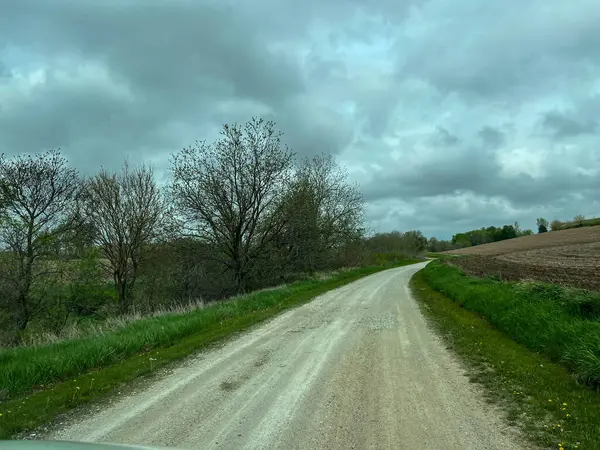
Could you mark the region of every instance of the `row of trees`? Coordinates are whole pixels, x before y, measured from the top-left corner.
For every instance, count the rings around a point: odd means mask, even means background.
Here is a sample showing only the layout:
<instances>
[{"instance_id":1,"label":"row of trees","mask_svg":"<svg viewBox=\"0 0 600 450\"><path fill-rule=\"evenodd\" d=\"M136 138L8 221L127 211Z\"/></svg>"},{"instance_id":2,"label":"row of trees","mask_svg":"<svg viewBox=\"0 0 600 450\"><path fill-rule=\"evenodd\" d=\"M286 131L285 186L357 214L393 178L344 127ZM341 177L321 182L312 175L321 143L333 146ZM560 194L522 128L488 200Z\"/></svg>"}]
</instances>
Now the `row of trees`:
<instances>
[{"instance_id":1,"label":"row of trees","mask_svg":"<svg viewBox=\"0 0 600 450\"><path fill-rule=\"evenodd\" d=\"M563 229L574 228L578 228L586 226L586 222L594 222L588 225L593 225L597 224L596 221L587 221L584 215L577 214L571 221L566 221L554 220L550 223L544 218L538 218L537 221L538 232L542 233L550 231L558 231Z\"/></svg>"},{"instance_id":2,"label":"row of trees","mask_svg":"<svg viewBox=\"0 0 600 450\"><path fill-rule=\"evenodd\" d=\"M436 252L479 245L533 234L533 230L521 230L517 221L512 225L505 225L502 227L496 227L492 226L453 235L451 241L444 241L431 238L429 242L429 251ZM585 226L586 222L584 215L576 215L572 221L568 222L563 222L558 220L554 220L550 223L544 217L536 219L536 225L538 233L544 233L550 231L556 231L567 228L575 228Z\"/></svg>"},{"instance_id":3,"label":"row of trees","mask_svg":"<svg viewBox=\"0 0 600 450\"><path fill-rule=\"evenodd\" d=\"M501 227L483 227L479 229L453 235L451 241L439 240L433 237L428 240L428 250L431 252L439 252L489 243L533 234L533 230L521 230L517 221L512 225L505 225ZM550 224L544 217L536 219L536 225L538 233L544 233L550 231L556 231L567 228L574 228L586 226L586 218L582 215L576 215L572 221L565 222L557 220L553 220Z\"/></svg>"},{"instance_id":4,"label":"row of trees","mask_svg":"<svg viewBox=\"0 0 600 450\"><path fill-rule=\"evenodd\" d=\"M157 184L152 168L143 164L133 168L127 163L116 173L105 169L85 180L55 149L35 156L0 158L0 326L9 331L4 338L16 344L33 319L45 326L60 328L73 316L121 314L201 299L215 299L291 280L311 272L373 262L376 252L417 253L426 249L427 241L419 232L399 233L365 238L363 225L364 203L358 186L349 183L347 175L328 154L300 160L281 142L281 136L272 123L254 118L244 126L224 126L220 137L213 143L200 142L171 156L171 182L162 188Z\"/></svg>"},{"instance_id":5,"label":"row of trees","mask_svg":"<svg viewBox=\"0 0 600 450\"><path fill-rule=\"evenodd\" d=\"M413 231L403 232L396 231L376 234L370 237L365 240L365 245L370 253L380 257L389 257L389 255L396 255L400 257L417 257L428 250L428 241L419 230L411 230Z\"/></svg>"},{"instance_id":6,"label":"row of trees","mask_svg":"<svg viewBox=\"0 0 600 450\"><path fill-rule=\"evenodd\" d=\"M513 224L500 227L491 226L487 228L483 227L477 230L473 230L463 233L458 233L452 236L451 244L459 248L479 245L487 243L495 242L533 234L532 230L522 230L517 221Z\"/></svg>"}]
</instances>

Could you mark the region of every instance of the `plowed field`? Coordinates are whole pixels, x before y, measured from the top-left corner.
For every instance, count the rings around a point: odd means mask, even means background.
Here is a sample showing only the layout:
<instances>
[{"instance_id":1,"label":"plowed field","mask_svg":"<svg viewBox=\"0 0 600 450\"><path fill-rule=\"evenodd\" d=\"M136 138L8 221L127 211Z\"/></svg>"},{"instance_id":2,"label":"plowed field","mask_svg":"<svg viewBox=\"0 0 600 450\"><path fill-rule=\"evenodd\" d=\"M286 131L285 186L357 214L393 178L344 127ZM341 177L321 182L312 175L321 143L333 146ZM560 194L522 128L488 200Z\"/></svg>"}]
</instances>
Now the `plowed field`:
<instances>
[{"instance_id":1,"label":"plowed field","mask_svg":"<svg viewBox=\"0 0 600 450\"><path fill-rule=\"evenodd\" d=\"M447 252L453 254L467 256L451 261L468 273L476 276L495 275L505 280L517 280L530 279L595 290L600 290L600 226L595 226L540 234Z\"/></svg>"}]
</instances>

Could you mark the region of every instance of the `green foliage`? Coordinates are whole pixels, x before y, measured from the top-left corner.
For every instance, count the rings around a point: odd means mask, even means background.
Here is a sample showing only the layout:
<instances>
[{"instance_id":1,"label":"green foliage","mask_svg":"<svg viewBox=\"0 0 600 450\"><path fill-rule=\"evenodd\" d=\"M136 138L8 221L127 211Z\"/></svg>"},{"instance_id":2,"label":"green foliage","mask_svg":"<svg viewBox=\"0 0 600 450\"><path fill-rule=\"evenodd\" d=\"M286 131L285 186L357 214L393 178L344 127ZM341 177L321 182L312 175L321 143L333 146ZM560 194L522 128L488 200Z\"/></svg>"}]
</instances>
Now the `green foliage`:
<instances>
[{"instance_id":1,"label":"green foliage","mask_svg":"<svg viewBox=\"0 0 600 450\"><path fill-rule=\"evenodd\" d=\"M536 220L536 224L538 229L538 233L544 233L548 231L549 224L547 220L544 218L539 218Z\"/></svg>"},{"instance_id":2,"label":"green foliage","mask_svg":"<svg viewBox=\"0 0 600 450\"><path fill-rule=\"evenodd\" d=\"M585 223L585 216L578 214L573 219L573 223L575 226L576 227L583 227Z\"/></svg>"},{"instance_id":3,"label":"green foliage","mask_svg":"<svg viewBox=\"0 0 600 450\"><path fill-rule=\"evenodd\" d=\"M471 241L467 233L458 233L452 237L452 243L458 247L459 248L471 247L472 245Z\"/></svg>"},{"instance_id":4,"label":"green foliage","mask_svg":"<svg viewBox=\"0 0 600 450\"><path fill-rule=\"evenodd\" d=\"M438 239L434 237L432 237L428 240L427 247L428 252L437 253L451 250L457 247L449 241L443 240Z\"/></svg>"},{"instance_id":5,"label":"green foliage","mask_svg":"<svg viewBox=\"0 0 600 450\"><path fill-rule=\"evenodd\" d=\"M47 282L53 271L46 268L40 268L40 261L52 254L60 238L70 229L75 229L80 221L75 206L80 190L80 180L77 171L68 167L65 159L54 149L33 156L16 155L7 160L4 155L0 155L0 192L2 207L0 211L0 248L10 254L13 261L11 267L0 275L4 283L10 283L13 293L7 298L10 304L6 310L11 317L13 331L11 341L17 344L30 320L39 312L42 299L36 298Z\"/></svg>"},{"instance_id":6,"label":"green foliage","mask_svg":"<svg viewBox=\"0 0 600 450\"><path fill-rule=\"evenodd\" d=\"M440 261L444 261L458 258L461 256L457 256L452 254L443 254L432 252L430 252L426 254L427 258L431 258L436 259Z\"/></svg>"},{"instance_id":7,"label":"green foliage","mask_svg":"<svg viewBox=\"0 0 600 450\"><path fill-rule=\"evenodd\" d=\"M453 236L451 241L453 245L459 248L469 247L494 242L505 240L527 235L532 234L531 230L526 230L522 231L518 223L511 225L505 225L501 227L492 226L462 233L458 233Z\"/></svg>"},{"instance_id":8,"label":"green foliage","mask_svg":"<svg viewBox=\"0 0 600 450\"><path fill-rule=\"evenodd\" d=\"M466 308L481 314L500 330L504 332L516 341L556 362L564 365L580 380L586 383L600 386L600 321L598 317L600 310L600 293L564 288L560 286L538 283L509 283L471 277L467 276L457 268L432 262L424 271L423 277L431 287L447 296Z\"/></svg>"},{"instance_id":9,"label":"green foliage","mask_svg":"<svg viewBox=\"0 0 600 450\"><path fill-rule=\"evenodd\" d=\"M387 252L383 253L371 253L371 263L377 266L384 267L394 266L402 263L406 261L417 262L419 261L415 259L407 259L407 256L405 254L394 252Z\"/></svg>"},{"instance_id":10,"label":"green foliage","mask_svg":"<svg viewBox=\"0 0 600 450\"><path fill-rule=\"evenodd\" d=\"M389 253L392 258L396 255L404 255L404 257L415 257L420 256L426 252L428 241L420 231L414 230L403 233L396 231L385 233L379 233L365 239L365 248L368 253L373 253L378 254Z\"/></svg>"},{"instance_id":11,"label":"green foliage","mask_svg":"<svg viewBox=\"0 0 600 450\"><path fill-rule=\"evenodd\" d=\"M73 278L72 282L68 284L68 294L67 307L69 312L79 316L87 316L96 315L100 312L101 308L111 307L116 305L116 297L113 286L106 283L105 269L102 265L99 259L100 253L98 249L92 248L84 253L81 259L75 262L73 270Z\"/></svg>"}]
</instances>

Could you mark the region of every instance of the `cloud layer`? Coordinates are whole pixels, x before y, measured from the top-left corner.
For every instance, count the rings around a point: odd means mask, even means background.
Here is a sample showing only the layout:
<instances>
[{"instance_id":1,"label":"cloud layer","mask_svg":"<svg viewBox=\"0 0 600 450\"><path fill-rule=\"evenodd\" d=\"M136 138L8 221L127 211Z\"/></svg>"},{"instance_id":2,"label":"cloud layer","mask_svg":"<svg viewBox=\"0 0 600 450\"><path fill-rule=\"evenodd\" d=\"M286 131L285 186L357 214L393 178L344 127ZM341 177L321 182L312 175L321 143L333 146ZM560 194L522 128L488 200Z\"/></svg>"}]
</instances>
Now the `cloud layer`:
<instances>
[{"instance_id":1,"label":"cloud layer","mask_svg":"<svg viewBox=\"0 0 600 450\"><path fill-rule=\"evenodd\" d=\"M275 119L287 142L300 156L324 152L335 153L363 187L368 204L369 227L375 231L419 229L442 238L469 228L520 221L524 227L532 227L539 216L565 219L577 214L600 215L600 52L600 2L587 0L564 3L533 0L489 4L478 0L334 1L173 1L110 0L81 2L21 0L0 3L0 148L7 154L60 147L82 172L120 165L124 157L153 162L159 170L167 167L168 154L199 139L213 139L223 122L244 122L253 114Z\"/></svg>"}]
</instances>

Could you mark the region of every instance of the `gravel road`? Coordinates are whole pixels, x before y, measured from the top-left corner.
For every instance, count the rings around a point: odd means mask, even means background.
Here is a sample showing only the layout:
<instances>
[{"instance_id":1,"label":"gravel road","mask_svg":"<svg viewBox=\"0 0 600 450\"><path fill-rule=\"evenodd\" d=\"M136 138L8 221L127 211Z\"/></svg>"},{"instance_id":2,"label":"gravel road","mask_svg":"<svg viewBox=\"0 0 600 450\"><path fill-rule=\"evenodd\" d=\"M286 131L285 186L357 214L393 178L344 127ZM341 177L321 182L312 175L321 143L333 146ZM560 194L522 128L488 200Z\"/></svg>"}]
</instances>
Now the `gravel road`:
<instances>
[{"instance_id":1,"label":"gravel road","mask_svg":"<svg viewBox=\"0 0 600 450\"><path fill-rule=\"evenodd\" d=\"M514 431L505 425L500 414L484 401L476 386L470 384L460 365L427 326L409 292L408 282L412 274L423 267L423 263L377 273L325 294L306 305L286 312L218 348L198 355L134 394L118 399L109 406L55 432L50 439L128 443L191 449L488 449L524 448Z\"/></svg>"}]
</instances>

